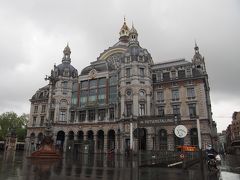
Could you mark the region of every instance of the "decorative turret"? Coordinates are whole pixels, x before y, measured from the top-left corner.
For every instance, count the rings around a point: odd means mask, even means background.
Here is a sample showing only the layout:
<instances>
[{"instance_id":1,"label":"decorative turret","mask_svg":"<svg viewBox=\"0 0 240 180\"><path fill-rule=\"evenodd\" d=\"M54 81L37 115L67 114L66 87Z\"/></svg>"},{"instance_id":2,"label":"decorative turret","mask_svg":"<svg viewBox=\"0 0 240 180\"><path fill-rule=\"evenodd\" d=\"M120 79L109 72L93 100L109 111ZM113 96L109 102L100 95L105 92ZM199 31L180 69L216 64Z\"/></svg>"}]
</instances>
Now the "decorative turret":
<instances>
[{"instance_id":1,"label":"decorative turret","mask_svg":"<svg viewBox=\"0 0 240 180\"><path fill-rule=\"evenodd\" d=\"M135 45L139 45L138 38L138 34L136 29L135 29L133 24L132 23L132 27L129 33L129 46L135 44Z\"/></svg>"},{"instance_id":2,"label":"decorative turret","mask_svg":"<svg viewBox=\"0 0 240 180\"><path fill-rule=\"evenodd\" d=\"M120 30L119 35L120 35L119 40L119 41L124 42L128 42L129 34L129 29L126 23L126 20L124 16L124 23Z\"/></svg>"},{"instance_id":3,"label":"decorative turret","mask_svg":"<svg viewBox=\"0 0 240 180\"><path fill-rule=\"evenodd\" d=\"M204 58L199 52L199 48L195 40L195 45L194 49L195 53L192 59L192 61L196 68L202 72L205 72L206 71L205 66Z\"/></svg>"},{"instance_id":4,"label":"decorative turret","mask_svg":"<svg viewBox=\"0 0 240 180\"><path fill-rule=\"evenodd\" d=\"M54 75L54 77L63 76L67 77L71 77L76 78L78 75L78 71L71 65L71 61L70 54L71 56L71 51L68 44L67 45L64 49L63 52L64 55L62 59L62 63L58 65L59 66L54 65L54 69L51 73L51 75Z\"/></svg>"},{"instance_id":5,"label":"decorative turret","mask_svg":"<svg viewBox=\"0 0 240 180\"><path fill-rule=\"evenodd\" d=\"M71 51L68 44L67 45L63 51L64 57L63 55L62 62L65 63L71 63L71 58L70 57Z\"/></svg>"}]
</instances>

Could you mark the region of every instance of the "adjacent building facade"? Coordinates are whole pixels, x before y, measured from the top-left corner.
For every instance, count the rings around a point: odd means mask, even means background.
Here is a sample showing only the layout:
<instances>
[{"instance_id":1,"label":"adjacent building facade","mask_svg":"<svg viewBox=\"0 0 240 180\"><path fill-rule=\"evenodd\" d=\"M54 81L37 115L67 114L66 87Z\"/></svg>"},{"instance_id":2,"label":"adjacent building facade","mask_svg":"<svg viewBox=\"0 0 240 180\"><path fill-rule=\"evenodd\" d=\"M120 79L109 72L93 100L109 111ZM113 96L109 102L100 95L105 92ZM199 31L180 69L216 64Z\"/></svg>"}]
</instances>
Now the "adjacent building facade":
<instances>
[{"instance_id":1,"label":"adjacent building facade","mask_svg":"<svg viewBox=\"0 0 240 180\"><path fill-rule=\"evenodd\" d=\"M57 148L61 148L65 151L86 152L103 152L114 151L121 154L130 149L134 151L143 150L165 150L174 151L178 145L190 145L197 146L198 144L196 119L199 118L200 122L203 148L205 144L214 144L213 140L216 135L216 126L212 118L210 95L209 94L210 89L205 65L204 58L199 51L199 47L195 44L194 51L194 55L191 61L187 61L184 59L179 59L166 62L155 63L147 49L141 47L138 38L138 32L133 26L130 30L125 21L119 33L120 34L119 41L111 47L103 51L97 59L79 73L71 64L71 51L68 45L63 52L63 56L62 63L53 67L50 75L45 78L50 82L45 87L41 88L32 96L31 100L30 120L28 124L27 143L28 148L36 147L41 141L44 135L44 130L47 121L52 124L54 135L54 140ZM174 128L179 124L184 125L188 130L187 136L181 139L174 135Z\"/></svg>"},{"instance_id":2,"label":"adjacent building facade","mask_svg":"<svg viewBox=\"0 0 240 180\"><path fill-rule=\"evenodd\" d=\"M226 131L227 151L228 153L232 153L240 155L240 112L234 112L232 116L232 122L228 127Z\"/></svg>"}]
</instances>

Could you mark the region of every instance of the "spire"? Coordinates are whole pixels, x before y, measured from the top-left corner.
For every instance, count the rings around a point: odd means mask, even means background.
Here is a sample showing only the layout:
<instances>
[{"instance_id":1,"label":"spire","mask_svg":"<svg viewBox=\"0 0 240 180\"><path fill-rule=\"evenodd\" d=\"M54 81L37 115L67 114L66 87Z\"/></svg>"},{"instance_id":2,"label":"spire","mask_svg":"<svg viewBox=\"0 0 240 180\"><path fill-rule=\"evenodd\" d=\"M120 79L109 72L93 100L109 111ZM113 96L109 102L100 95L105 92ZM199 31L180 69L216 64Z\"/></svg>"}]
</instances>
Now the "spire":
<instances>
[{"instance_id":1,"label":"spire","mask_svg":"<svg viewBox=\"0 0 240 180\"><path fill-rule=\"evenodd\" d=\"M129 33L132 34L133 34L133 33L138 35L137 31L134 26L133 21L132 23L132 27Z\"/></svg>"},{"instance_id":2,"label":"spire","mask_svg":"<svg viewBox=\"0 0 240 180\"><path fill-rule=\"evenodd\" d=\"M132 22L132 27L130 31L129 32L129 45L136 44L134 45L139 45L138 38L138 33L133 24Z\"/></svg>"},{"instance_id":3,"label":"spire","mask_svg":"<svg viewBox=\"0 0 240 180\"><path fill-rule=\"evenodd\" d=\"M197 43L195 39L195 44L194 51L195 49L195 54L199 53L199 46L198 48Z\"/></svg>"},{"instance_id":4,"label":"spire","mask_svg":"<svg viewBox=\"0 0 240 180\"><path fill-rule=\"evenodd\" d=\"M69 45L67 42L67 46L66 46L63 51L64 57L63 55L62 62L65 63L71 63L71 57L70 59L71 51L69 47Z\"/></svg>"},{"instance_id":5,"label":"spire","mask_svg":"<svg viewBox=\"0 0 240 180\"><path fill-rule=\"evenodd\" d=\"M204 61L204 56L203 58L199 51L199 48L195 39L195 48L194 46L195 53L192 60L194 63L199 63L200 61Z\"/></svg>"},{"instance_id":6,"label":"spire","mask_svg":"<svg viewBox=\"0 0 240 180\"><path fill-rule=\"evenodd\" d=\"M122 42L128 42L129 30L129 29L126 23L126 19L124 15L124 22L120 30L119 35L120 35L119 40Z\"/></svg>"}]
</instances>

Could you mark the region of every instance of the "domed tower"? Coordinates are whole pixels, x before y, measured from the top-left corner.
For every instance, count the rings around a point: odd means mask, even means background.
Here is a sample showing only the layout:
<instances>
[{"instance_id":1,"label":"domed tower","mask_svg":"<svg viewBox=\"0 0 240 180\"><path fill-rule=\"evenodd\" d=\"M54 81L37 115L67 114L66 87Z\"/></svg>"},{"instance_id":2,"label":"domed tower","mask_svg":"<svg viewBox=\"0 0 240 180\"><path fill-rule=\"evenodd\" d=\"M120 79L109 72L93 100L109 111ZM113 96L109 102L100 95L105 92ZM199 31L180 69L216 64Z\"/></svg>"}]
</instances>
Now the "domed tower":
<instances>
[{"instance_id":1,"label":"domed tower","mask_svg":"<svg viewBox=\"0 0 240 180\"><path fill-rule=\"evenodd\" d=\"M129 32L129 44L127 49L123 55L121 61L121 66L119 76L120 88L119 86L120 93L121 113L121 117L139 116L150 115L151 113L151 102L152 90L151 81L152 83L151 77L151 73L150 68L153 63L150 53L145 49L140 46L138 40L138 34L136 30L132 24L132 28Z\"/></svg>"},{"instance_id":2,"label":"domed tower","mask_svg":"<svg viewBox=\"0 0 240 180\"><path fill-rule=\"evenodd\" d=\"M70 107L78 105L77 104L77 100L78 78L78 71L71 65L71 61L70 54L71 56L71 51L68 45L67 45L63 51L63 54L62 63L58 65L54 65L54 67L52 71L51 72L51 76L50 76L45 79L49 80L50 89L49 98L50 109L49 116L48 118L54 122L69 122L71 118L70 116L71 112L70 111Z\"/></svg>"},{"instance_id":3,"label":"domed tower","mask_svg":"<svg viewBox=\"0 0 240 180\"><path fill-rule=\"evenodd\" d=\"M120 30L119 35L120 35L119 40L120 42L127 43L129 39L129 29L126 23L126 20L124 16L124 23Z\"/></svg>"},{"instance_id":4,"label":"domed tower","mask_svg":"<svg viewBox=\"0 0 240 180\"><path fill-rule=\"evenodd\" d=\"M195 67L195 69L201 73L206 73L206 70L204 58L199 52L199 48L196 42L195 43L195 48L194 46L195 53L192 59L192 61Z\"/></svg>"}]
</instances>

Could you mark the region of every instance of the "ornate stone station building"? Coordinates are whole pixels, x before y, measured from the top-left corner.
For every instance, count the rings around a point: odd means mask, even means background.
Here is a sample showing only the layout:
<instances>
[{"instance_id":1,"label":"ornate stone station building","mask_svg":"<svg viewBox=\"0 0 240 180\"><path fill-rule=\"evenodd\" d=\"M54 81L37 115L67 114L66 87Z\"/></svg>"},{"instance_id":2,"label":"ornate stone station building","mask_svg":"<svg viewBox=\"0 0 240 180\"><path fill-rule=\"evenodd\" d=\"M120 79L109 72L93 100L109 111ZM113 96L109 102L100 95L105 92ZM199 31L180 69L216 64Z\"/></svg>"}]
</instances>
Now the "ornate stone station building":
<instances>
[{"instance_id":1,"label":"ornate stone station building","mask_svg":"<svg viewBox=\"0 0 240 180\"><path fill-rule=\"evenodd\" d=\"M51 122L54 135L54 140L56 147L65 151L84 152L106 152L113 150L117 153L123 153L130 148L135 152L139 150L165 150L174 151L178 145L198 145L196 118L199 118L201 127L202 144L213 143L214 132L216 125L212 119L211 106L209 91L210 91L204 59L199 52L199 49L196 43L194 49L195 53L191 61L187 61L184 59L179 59L166 62L154 63L150 54L147 49L142 48L138 40L138 32L133 26L130 30L125 21L119 33L120 35L119 40L116 44L103 51L98 58L78 74L78 70L71 65L71 51L68 45L63 52L62 64L54 65L50 75L45 78L50 82L45 87L41 88L34 94L30 100L31 104L30 117L27 134L27 148L37 147L42 140L45 126L47 121ZM181 139L174 135L174 128L179 124L183 125L188 128L187 136Z\"/></svg>"}]
</instances>

